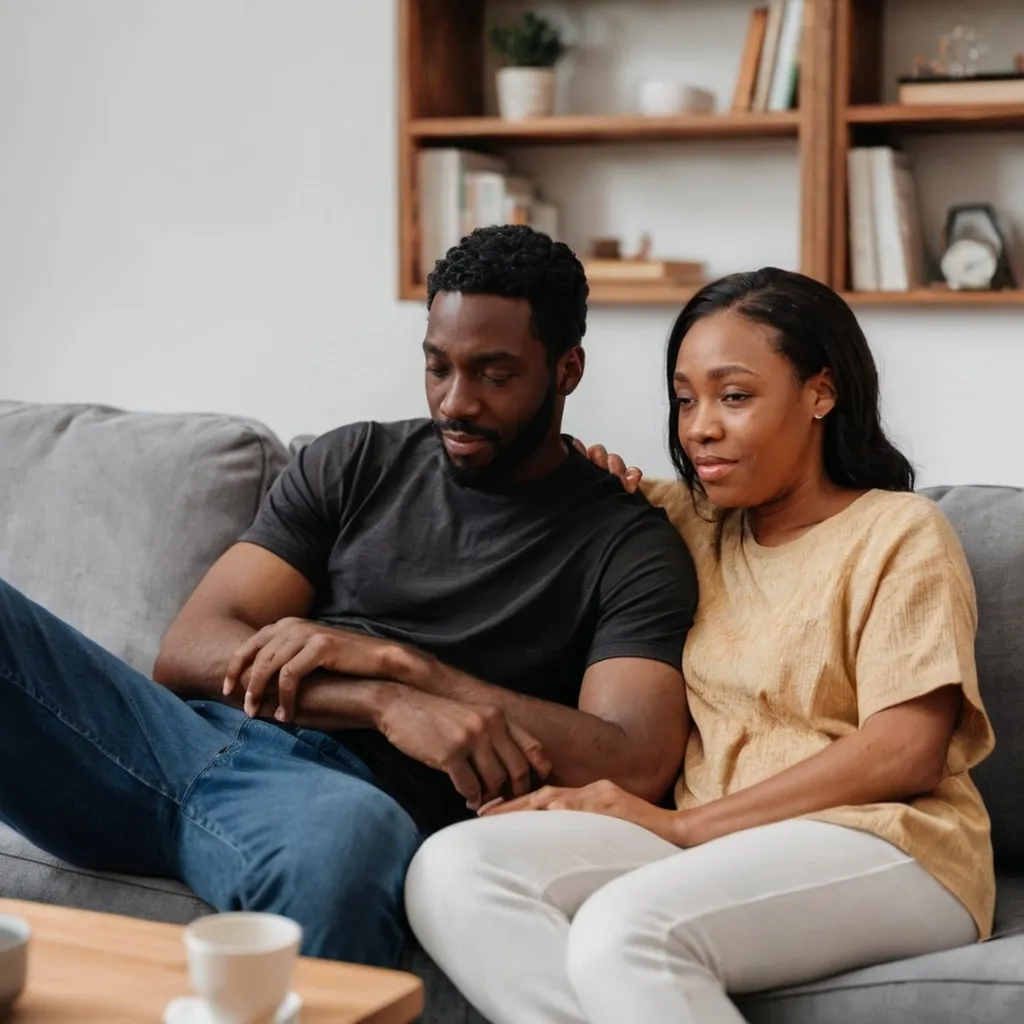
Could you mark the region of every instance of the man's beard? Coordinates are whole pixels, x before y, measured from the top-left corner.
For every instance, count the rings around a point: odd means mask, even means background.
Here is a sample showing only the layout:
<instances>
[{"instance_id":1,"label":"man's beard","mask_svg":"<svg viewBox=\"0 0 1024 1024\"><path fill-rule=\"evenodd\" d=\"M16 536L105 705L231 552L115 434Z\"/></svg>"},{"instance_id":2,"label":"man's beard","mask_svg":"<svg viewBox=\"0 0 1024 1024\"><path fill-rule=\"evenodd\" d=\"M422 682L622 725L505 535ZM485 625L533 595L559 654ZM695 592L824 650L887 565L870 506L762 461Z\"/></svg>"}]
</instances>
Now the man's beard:
<instances>
[{"instance_id":1,"label":"man's beard","mask_svg":"<svg viewBox=\"0 0 1024 1024\"><path fill-rule=\"evenodd\" d=\"M538 410L511 439L503 442L497 432L480 428L466 421L454 420L433 421L433 425L440 439L451 473L459 484L480 489L498 489L508 484L509 477L537 452L548 436L556 414L557 386L553 375ZM462 466L455 462L443 446L443 432L464 434L482 438L492 445L495 453L489 463L483 466Z\"/></svg>"}]
</instances>

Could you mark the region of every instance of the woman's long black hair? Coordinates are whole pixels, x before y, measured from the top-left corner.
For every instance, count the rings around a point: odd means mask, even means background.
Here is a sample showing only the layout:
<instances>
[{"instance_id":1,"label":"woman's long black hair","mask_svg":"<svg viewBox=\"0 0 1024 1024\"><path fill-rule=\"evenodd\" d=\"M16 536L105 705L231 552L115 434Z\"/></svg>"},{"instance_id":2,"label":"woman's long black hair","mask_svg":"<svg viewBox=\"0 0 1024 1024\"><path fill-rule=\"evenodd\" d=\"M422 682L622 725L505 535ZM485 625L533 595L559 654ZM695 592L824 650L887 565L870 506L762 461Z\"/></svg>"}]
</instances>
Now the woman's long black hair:
<instances>
[{"instance_id":1,"label":"woman's long black hair","mask_svg":"<svg viewBox=\"0 0 1024 1024\"><path fill-rule=\"evenodd\" d=\"M804 275L768 267L752 272L733 274L704 286L687 304L672 327L667 350L667 382L670 401L674 399L674 374L682 341L697 320L728 309L772 329L778 351L790 361L801 384L826 367L830 369L837 394L835 407L825 420L824 461L826 474L834 484L853 489L914 490L915 473L912 465L887 437L880 419L878 370L865 337L850 307L830 288ZM674 467L692 492L704 494L703 486L680 441L674 400L668 426L669 450Z\"/></svg>"}]
</instances>

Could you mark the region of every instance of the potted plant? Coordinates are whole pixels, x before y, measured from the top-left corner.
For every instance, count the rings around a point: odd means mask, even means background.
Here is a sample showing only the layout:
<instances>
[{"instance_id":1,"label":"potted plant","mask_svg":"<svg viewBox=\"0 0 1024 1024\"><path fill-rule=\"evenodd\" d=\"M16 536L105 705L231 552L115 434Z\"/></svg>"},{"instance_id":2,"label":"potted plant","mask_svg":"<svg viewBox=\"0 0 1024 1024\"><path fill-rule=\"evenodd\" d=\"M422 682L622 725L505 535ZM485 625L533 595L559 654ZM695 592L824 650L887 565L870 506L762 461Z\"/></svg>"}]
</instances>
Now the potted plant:
<instances>
[{"instance_id":1,"label":"potted plant","mask_svg":"<svg viewBox=\"0 0 1024 1024\"><path fill-rule=\"evenodd\" d=\"M553 114L555 94L554 66L567 50L557 29L548 21L532 12L525 12L519 21L511 25L495 27L491 34L492 45L505 64L497 73L497 91L499 112L502 118L513 120Z\"/></svg>"}]
</instances>

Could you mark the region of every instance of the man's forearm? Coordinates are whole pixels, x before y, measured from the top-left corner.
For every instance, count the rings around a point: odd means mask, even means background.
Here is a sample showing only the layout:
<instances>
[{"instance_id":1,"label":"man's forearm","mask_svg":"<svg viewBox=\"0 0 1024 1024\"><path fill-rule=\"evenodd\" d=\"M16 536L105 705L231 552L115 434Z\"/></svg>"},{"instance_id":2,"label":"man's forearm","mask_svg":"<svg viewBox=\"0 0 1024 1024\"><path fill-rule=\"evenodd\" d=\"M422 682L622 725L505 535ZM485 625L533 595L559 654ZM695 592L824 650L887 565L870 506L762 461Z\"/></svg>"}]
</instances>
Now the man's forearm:
<instances>
[{"instance_id":1,"label":"man's forearm","mask_svg":"<svg viewBox=\"0 0 1024 1024\"><path fill-rule=\"evenodd\" d=\"M256 630L240 620L229 618L203 620L197 623L177 621L165 637L153 671L154 680L182 697L221 701L241 706L245 689L238 689L228 699L223 696L223 683L228 662L240 645L253 636Z\"/></svg>"},{"instance_id":2,"label":"man's forearm","mask_svg":"<svg viewBox=\"0 0 1024 1024\"><path fill-rule=\"evenodd\" d=\"M411 663L409 673L401 678L402 683L435 695L468 703L498 705L509 719L527 731L540 742L553 767L548 783L576 788L601 779L610 779L629 791L652 800L659 800L678 773L678 758L665 758L663 770L652 770L651 752L645 749L619 725L582 710L530 697L484 682L432 659Z\"/></svg>"}]
</instances>

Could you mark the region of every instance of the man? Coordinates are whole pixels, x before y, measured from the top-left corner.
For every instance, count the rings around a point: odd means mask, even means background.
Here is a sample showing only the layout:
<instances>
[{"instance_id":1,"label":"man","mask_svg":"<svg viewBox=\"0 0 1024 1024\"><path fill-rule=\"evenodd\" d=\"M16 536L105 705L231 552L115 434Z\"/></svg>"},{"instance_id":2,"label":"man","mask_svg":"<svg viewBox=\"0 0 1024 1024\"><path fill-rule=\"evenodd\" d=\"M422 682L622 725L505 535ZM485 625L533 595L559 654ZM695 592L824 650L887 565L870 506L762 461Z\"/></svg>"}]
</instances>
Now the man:
<instances>
[{"instance_id":1,"label":"man","mask_svg":"<svg viewBox=\"0 0 1024 1024\"><path fill-rule=\"evenodd\" d=\"M542 779L573 787L606 777L647 798L659 798L678 772L684 737L685 702L679 655L695 606L695 578L686 548L664 517L566 444L560 432L563 404L582 378L587 287L582 268L568 248L524 227L478 230L439 262L430 278L425 353L429 421L345 426L309 444L277 481L248 533L211 568L165 637L151 682L0 582L0 817L57 856L92 868L179 877L215 907L278 911L302 923L306 954L388 965L396 963L403 937L402 892L405 869L424 833L466 816L497 795L521 794Z\"/></svg>"}]
</instances>

